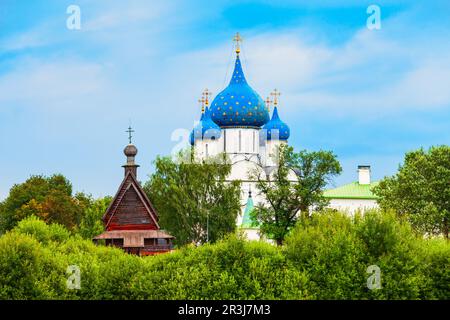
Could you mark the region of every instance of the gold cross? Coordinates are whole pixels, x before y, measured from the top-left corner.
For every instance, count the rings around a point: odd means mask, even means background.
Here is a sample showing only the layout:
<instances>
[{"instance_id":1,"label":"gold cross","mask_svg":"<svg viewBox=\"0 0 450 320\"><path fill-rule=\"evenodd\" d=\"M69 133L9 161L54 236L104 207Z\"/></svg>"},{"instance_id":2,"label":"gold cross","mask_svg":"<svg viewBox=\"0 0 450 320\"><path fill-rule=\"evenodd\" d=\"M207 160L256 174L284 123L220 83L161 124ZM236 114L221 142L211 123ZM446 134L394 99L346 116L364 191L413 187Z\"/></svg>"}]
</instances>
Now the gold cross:
<instances>
[{"instance_id":1,"label":"gold cross","mask_svg":"<svg viewBox=\"0 0 450 320\"><path fill-rule=\"evenodd\" d=\"M208 96L210 96L213 94L206 88L203 93L204 94L202 94L205 100L206 107L207 106L209 105L209 101Z\"/></svg>"},{"instance_id":2,"label":"gold cross","mask_svg":"<svg viewBox=\"0 0 450 320\"><path fill-rule=\"evenodd\" d=\"M205 110L204 103L205 103L205 99L202 95L202 98L197 101L200 103L201 103L202 109L201 108L203 114Z\"/></svg>"},{"instance_id":3,"label":"gold cross","mask_svg":"<svg viewBox=\"0 0 450 320\"><path fill-rule=\"evenodd\" d=\"M270 97L267 97L265 102L267 107L267 109L270 113L270 105L272 102L270 99Z\"/></svg>"},{"instance_id":4,"label":"gold cross","mask_svg":"<svg viewBox=\"0 0 450 320\"><path fill-rule=\"evenodd\" d=\"M275 106L278 104L278 98L281 94L277 89L273 89L275 90L271 93L269 94L274 97L274 101L273 102Z\"/></svg>"},{"instance_id":5,"label":"gold cross","mask_svg":"<svg viewBox=\"0 0 450 320\"><path fill-rule=\"evenodd\" d=\"M237 32L233 39L234 42L236 42L236 53L239 54L240 52L240 44L242 41L243 40L240 35L239 32Z\"/></svg>"}]
</instances>

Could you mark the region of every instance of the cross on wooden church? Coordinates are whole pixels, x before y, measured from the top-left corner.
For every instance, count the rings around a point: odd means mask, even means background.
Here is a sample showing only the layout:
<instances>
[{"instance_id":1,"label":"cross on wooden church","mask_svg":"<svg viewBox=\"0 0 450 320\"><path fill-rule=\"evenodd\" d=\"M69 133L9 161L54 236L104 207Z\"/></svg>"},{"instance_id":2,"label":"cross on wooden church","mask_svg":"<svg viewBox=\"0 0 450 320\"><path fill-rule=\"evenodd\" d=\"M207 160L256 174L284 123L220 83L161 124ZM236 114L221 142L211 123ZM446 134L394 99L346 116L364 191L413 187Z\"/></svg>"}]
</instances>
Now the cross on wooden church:
<instances>
[{"instance_id":1,"label":"cross on wooden church","mask_svg":"<svg viewBox=\"0 0 450 320\"><path fill-rule=\"evenodd\" d=\"M130 125L127 131L126 129L126 131L128 134L129 144L132 144L132 132L133 134L134 130L133 131Z\"/></svg>"}]
</instances>

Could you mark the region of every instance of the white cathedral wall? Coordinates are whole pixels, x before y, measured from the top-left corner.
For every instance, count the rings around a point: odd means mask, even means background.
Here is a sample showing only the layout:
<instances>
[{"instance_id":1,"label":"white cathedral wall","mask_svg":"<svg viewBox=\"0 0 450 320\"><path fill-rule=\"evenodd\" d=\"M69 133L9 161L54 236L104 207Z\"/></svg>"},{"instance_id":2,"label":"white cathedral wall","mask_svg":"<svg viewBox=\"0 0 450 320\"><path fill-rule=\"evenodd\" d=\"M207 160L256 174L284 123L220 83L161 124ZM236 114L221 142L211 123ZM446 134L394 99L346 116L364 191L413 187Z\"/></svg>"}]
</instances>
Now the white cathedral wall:
<instances>
[{"instance_id":1,"label":"white cathedral wall","mask_svg":"<svg viewBox=\"0 0 450 320\"><path fill-rule=\"evenodd\" d=\"M366 210L379 207L376 200L364 199L330 199L330 202L328 206L330 208L342 211L347 212L352 215L358 210L362 212L366 211Z\"/></svg>"},{"instance_id":2,"label":"white cathedral wall","mask_svg":"<svg viewBox=\"0 0 450 320\"><path fill-rule=\"evenodd\" d=\"M220 153L221 151L220 144L218 140L206 139L197 139L195 142L195 154L196 160L203 160L209 157L214 156Z\"/></svg>"},{"instance_id":3,"label":"white cathedral wall","mask_svg":"<svg viewBox=\"0 0 450 320\"><path fill-rule=\"evenodd\" d=\"M268 166L276 166L277 164L277 156L278 148L282 145L284 145L288 143L286 141L274 140L267 140L265 148L265 165Z\"/></svg>"},{"instance_id":4,"label":"white cathedral wall","mask_svg":"<svg viewBox=\"0 0 450 320\"><path fill-rule=\"evenodd\" d=\"M232 154L253 154L255 155L259 153L259 129L253 128L227 128L222 130L221 139L225 146L225 152Z\"/></svg>"}]
</instances>

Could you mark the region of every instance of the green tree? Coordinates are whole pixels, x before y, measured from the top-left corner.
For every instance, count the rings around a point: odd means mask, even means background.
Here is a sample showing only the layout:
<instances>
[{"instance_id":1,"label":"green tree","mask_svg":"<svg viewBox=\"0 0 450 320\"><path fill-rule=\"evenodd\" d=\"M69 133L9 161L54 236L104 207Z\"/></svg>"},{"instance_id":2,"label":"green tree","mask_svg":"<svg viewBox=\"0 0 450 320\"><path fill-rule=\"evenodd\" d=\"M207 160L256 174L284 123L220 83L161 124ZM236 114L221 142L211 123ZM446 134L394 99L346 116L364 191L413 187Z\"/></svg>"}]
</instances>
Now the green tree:
<instances>
[{"instance_id":1,"label":"green tree","mask_svg":"<svg viewBox=\"0 0 450 320\"><path fill-rule=\"evenodd\" d=\"M450 204L450 147L444 145L432 147L427 151L422 149L406 153L405 157L404 164L400 166L396 175L384 178L378 186L374 187L373 192L381 198L378 201L381 207L394 209L399 215L406 216L417 230L431 234L443 234L447 240L449 236Z\"/></svg>"},{"instance_id":2,"label":"green tree","mask_svg":"<svg viewBox=\"0 0 450 320\"><path fill-rule=\"evenodd\" d=\"M71 184L63 175L57 174L49 177L41 176L32 176L23 183L14 185L11 189L9 195L0 205L0 231L4 232L11 229L21 220L26 217L34 215L49 223L58 223L63 225L70 229L75 228L80 222L85 209L89 205L90 199L82 193L73 194Z\"/></svg>"},{"instance_id":3,"label":"green tree","mask_svg":"<svg viewBox=\"0 0 450 320\"><path fill-rule=\"evenodd\" d=\"M231 182L225 181L231 170L231 165L225 161L215 161L223 156L204 162L182 161L189 158L187 151L183 151L178 154L178 158L174 160L169 157L158 157L155 162L156 171L145 185L144 189L154 204L158 212L160 225L176 237L176 244L196 243L213 242L236 229L236 219L240 209L240 182L236 181Z\"/></svg>"},{"instance_id":4,"label":"green tree","mask_svg":"<svg viewBox=\"0 0 450 320\"><path fill-rule=\"evenodd\" d=\"M112 197L108 196L91 201L92 202L86 209L81 221L79 228L79 233L82 237L87 239L91 239L99 234L104 231L104 227L103 223L102 218L112 200Z\"/></svg>"},{"instance_id":5,"label":"green tree","mask_svg":"<svg viewBox=\"0 0 450 320\"><path fill-rule=\"evenodd\" d=\"M309 152L305 150L295 153L292 146L281 145L277 151L277 159L278 165L269 173L260 168L254 170L250 173L250 177L257 181L257 188L265 201L256 205L252 213L252 218L260 227L261 232L276 241L278 245L282 245L284 238L300 217L308 218L310 206L320 210L329 203L323 196L323 190L332 177L340 173L342 169L335 155L329 151L321 151Z\"/></svg>"}]
</instances>

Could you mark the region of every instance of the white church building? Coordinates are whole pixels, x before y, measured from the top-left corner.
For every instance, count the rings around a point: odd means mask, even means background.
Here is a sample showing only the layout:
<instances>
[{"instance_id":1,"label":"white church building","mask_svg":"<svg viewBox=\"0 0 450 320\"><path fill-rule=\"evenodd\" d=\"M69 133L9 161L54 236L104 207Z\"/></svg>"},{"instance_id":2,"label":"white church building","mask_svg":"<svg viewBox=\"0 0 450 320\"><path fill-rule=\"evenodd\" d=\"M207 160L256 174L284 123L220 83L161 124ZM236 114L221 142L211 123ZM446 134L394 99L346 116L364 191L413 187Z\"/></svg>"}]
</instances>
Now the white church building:
<instances>
[{"instance_id":1,"label":"white church building","mask_svg":"<svg viewBox=\"0 0 450 320\"><path fill-rule=\"evenodd\" d=\"M276 159L275 152L281 144L287 144L290 136L290 127L280 119L278 111L279 106L278 101L279 93L276 89L271 94L273 101L268 98L265 102L258 93L249 86L245 77L240 59L239 34L236 34L236 58L233 72L228 86L218 94L217 94L210 104L208 89L204 92L202 101L202 113L199 121L190 134L190 143L194 151L195 159L202 160L225 153L231 161L232 167L229 180L240 180L242 184L241 198L242 212L237 222L238 226L243 229L249 239L260 239L258 228L251 227L250 213L254 205L264 201L257 191L256 182L249 177L249 172L256 169L269 177L276 165ZM330 207L341 209L345 208L351 212L359 208L374 206L373 199L361 197L351 198L359 187L366 189L370 182L367 177L367 169L360 168L361 177L365 177L351 188L345 186L332 190L328 190L324 195L330 199ZM292 172L292 179L296 180L296 176ZM269 109L273 102L273 112Z\"/></svg>"}]
</instances>

